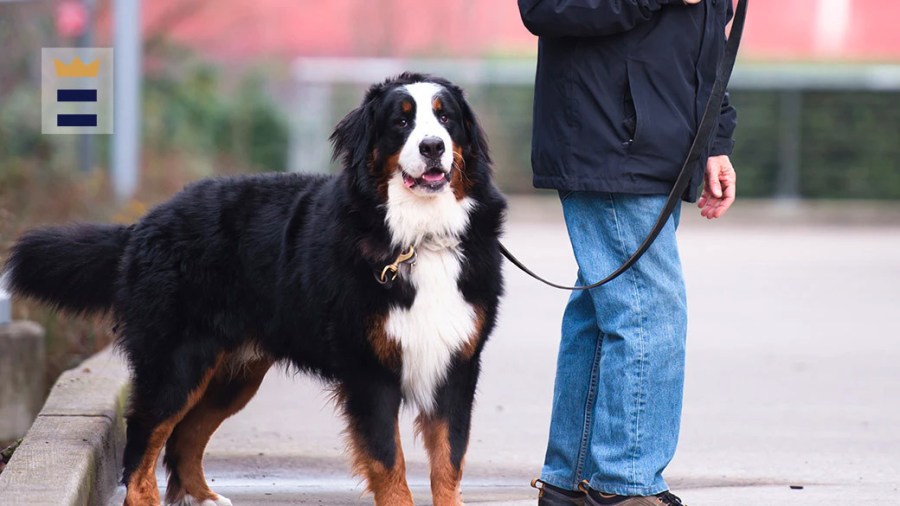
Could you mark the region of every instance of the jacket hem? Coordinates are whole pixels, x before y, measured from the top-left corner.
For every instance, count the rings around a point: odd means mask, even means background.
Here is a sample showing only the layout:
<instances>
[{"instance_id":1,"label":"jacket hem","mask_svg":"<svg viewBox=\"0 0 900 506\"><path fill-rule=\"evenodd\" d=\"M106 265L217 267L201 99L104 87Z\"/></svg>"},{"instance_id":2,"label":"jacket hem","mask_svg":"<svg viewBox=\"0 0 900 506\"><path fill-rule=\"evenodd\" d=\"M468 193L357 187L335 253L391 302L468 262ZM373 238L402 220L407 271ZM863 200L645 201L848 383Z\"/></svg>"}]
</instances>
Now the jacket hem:
<instances>
[{"instance_id":1,"label":"jacket hem","mask_svg":"<svg viewBox=\"0 0 900 506\"><path fill-rule=\"evenodd\" d=\"M533 178L533 187L541 189L551 189L561 191L587 191L647 195L670 194L675 181L668 182L664 181L626 178L620 179L601 179L593 178L581 179L539 175L535 174ZM688 202L695 202L698 198L700 178L695 174L692 178L692 183L681 198Z\"/></svg>"}]
</instances>

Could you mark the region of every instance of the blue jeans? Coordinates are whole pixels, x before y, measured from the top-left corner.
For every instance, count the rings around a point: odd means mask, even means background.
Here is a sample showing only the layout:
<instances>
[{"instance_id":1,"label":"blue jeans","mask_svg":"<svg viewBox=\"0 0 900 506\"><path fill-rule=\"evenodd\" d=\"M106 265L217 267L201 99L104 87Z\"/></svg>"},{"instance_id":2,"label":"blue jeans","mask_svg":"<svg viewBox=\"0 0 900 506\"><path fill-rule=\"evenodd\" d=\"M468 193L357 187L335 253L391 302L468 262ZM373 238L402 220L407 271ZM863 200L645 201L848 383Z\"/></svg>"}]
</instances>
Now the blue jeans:
<instances>
[{"instance_id":1,"label":"blue jeans","mask_svg":"<svg viewBox=\"0 0 900 506\"><path fill-rule=\"evenodd\" d=\"M541 480L572 491L581 480L589 480L591 488L607 493L629 496L650 496L669 489L661 474L674 455L679 433L683 390L686 328L686 296L675 235L680 214L679 205L652 247L631 269L600 289L572 292L563 317L549 440ZM593 192L574 192L562 194L563 211L578 267L577 284L593 283L609 274L636 249L652 227L667 197L660 195L636 195Z\"/></svg>"}]
</instances>

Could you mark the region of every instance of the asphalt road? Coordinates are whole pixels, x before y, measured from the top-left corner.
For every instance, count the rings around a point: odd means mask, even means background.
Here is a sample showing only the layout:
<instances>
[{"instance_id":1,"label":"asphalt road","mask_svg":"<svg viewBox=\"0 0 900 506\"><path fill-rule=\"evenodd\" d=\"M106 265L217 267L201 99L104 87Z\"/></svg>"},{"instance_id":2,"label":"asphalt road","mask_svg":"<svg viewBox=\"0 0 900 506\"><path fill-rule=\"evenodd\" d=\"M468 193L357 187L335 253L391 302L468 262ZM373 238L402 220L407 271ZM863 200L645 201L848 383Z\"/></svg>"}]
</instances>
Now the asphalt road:
<instances>
[{"instance_id":1,"label":"asphalt road","mask_svg":"<svg viewBox=\"0 0 900 506\"><path fill-rule=\"evenodd\" d=\"M739 205L730 218L708 224L687 208L679 238L688 285L690 320L685 408L680 448L667 474L671 486L691 506L745 505L900 504L900 215L896 209L830 207L811 209L752 204ZM545 446L560 319L567 295L538 284L506 265L508 295L504 298L499 326L487 345L464 481L464 496L468 504L534 504L534 492L527 483L539 473ZM272 370L260 392L246 410L225 423L210 445L206 469L212 487L239 505L371 504L342 456L341 425L319 383ZM558 207L553 200L514 199L505 244L536 270L564 283L574 280L574 266ZM402 428L411 484L419 504L430 504L425 453L412 439L411 414L406 413Z\"/></svg>"}]
</instances>

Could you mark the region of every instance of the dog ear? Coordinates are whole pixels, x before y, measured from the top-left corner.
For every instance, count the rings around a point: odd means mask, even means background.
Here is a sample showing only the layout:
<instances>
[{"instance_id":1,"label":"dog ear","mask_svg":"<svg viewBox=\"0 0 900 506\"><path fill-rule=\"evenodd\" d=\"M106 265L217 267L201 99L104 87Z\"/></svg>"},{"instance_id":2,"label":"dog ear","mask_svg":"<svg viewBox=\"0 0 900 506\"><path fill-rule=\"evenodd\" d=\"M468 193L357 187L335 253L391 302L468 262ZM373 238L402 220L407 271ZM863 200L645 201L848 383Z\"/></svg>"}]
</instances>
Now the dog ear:
<instances>
[{"instance_id":1,"label":"dog ear","mask_svg":"<svg viewBox=\"0 0 900 506\"><path fill-rule=\"evenodd\" d=\"M490 164L491 160L488 148L487 138L486 134L480 125L474 112L465 97L462 89L454 85L452 89L456 99L459 104L461 109L464 129L466 133L469 145L473 151L473 155L480 158L485 164Z\"/></svg>"},{"instance_id":2,"label":"dog ear","mask_svg":"<svg viewBox=\"0 0 900 506\"><path fill-rule=\"evenodd\" d=\"M363 104L349 113L338 123L330 137L333 147L332 160L336 160L342 157L344 167L351 167L365 162L369 146L372 141L372 122L371 113L367 104Z\"/></svg>"},{"instance_id":3,"label":"dog ear","mask_svg":"<svg viewBox=\"0 0 900 506\"><path fill-rule=\"evenodd\" d=\"M375 117L375 111L378 103L383 95L385 84L376 84L369 89L361 105L346 115L337 125L329 138L333 146L332 160L343 157L344 168L359 167L366 164L374 141Z\"/></svg>"}]
</instances>

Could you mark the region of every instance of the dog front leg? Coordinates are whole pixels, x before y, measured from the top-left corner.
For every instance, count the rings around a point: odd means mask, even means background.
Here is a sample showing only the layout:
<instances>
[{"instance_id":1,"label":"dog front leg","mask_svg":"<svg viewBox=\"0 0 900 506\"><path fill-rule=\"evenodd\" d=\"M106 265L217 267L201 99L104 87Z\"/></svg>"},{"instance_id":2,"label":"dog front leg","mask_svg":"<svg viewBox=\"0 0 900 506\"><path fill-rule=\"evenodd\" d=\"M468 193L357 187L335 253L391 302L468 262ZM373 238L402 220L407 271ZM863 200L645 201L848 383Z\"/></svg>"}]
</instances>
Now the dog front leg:
<instances>
[{"instance_id":1,"label":"dog front leg","mask_svg":"<svg viewBox=\"0 0 900 506\"><path fill-rule=\"evenodd\" d=\"M437 391L435 408L430 412L421 412L416 420L417 429L423 439L429 458L431 470L431 487L434 506L459 506L463 504L460 483L462 478L464 458L469 439L473 401L479 370L477 358L466 363L456 365L449 374L446 384Z\"/></svg>"},{"instance_id":2,"label":"dog front leg","mask_svg":"<svg viewBox=\"0 0 900 506\"><path fill-rule=\"evenodd\" d=\"M338 393L348 424L347 431L354 472L365 477L369 491L373 493L376 506L413 506L412 496L407 484L405 462L401 445L398 423L398 414L401 401L400 385L390 381L370 381L343 385Z\"/></svg>"}]
</instances>

